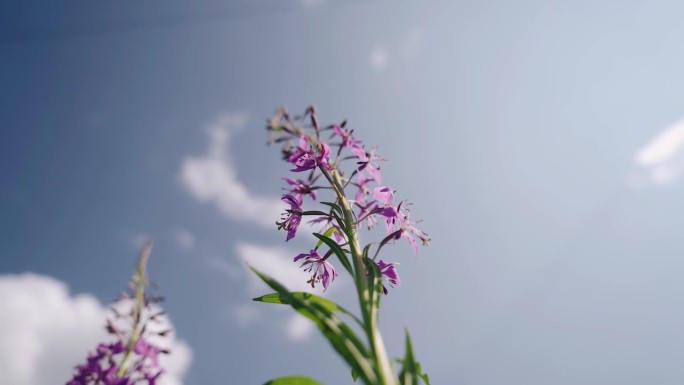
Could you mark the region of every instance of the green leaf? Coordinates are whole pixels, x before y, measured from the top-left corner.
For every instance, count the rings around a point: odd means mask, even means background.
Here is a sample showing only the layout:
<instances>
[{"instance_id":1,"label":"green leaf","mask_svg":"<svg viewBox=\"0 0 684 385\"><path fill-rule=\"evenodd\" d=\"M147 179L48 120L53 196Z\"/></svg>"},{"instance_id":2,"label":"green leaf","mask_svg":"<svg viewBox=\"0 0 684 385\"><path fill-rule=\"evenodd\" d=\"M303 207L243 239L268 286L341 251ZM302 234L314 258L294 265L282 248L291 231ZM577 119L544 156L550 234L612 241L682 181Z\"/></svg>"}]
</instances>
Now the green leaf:
<instances>
[{"instance_id":1,"label":"green leaf","mask_svg":"<svg viewBox=\"0 0 684 385\"><path fill-rule=\"evenodd\" d=\"M382 274L379 268L375 262L366 258L364 260L368 274L368 301L369 311L371 318L375 322L377 322L379 310L381 294L382 292Z\"/></svg>"},{"instance_id":2,"label":"green leaf","mask_svg":"<svg viewBox=\"0 0 684 385\"><path fill-rule=\"evenodd\" d=\"M405 356L402 362L403 366L399 376L400 383L403 385L418 385L418 378L422 379L426 385L431 385L427 374L422 373L420 364L415 360L410 336L408 330L406 330L406 351Z\"/></svg>"},{"instance_id":3,"label":"green leaf","mask_svg":"<svg viewBox=\"0 0 684 385\"><path fill-rule=\"evenodd\" d=\"M330 207L332 208L334 213L339 215L340 216L344 215L343 214L343 210L342 209L338 204L330 202L320 202L320 203Z\"/></svg>"},{"instance_id":4,"label":"green leaf","mask_svg":"<svg viewBox=\"0 0 684 385\"><path fill-rule=\"evenodd\" d=\"M339 231L338 229L333 226L331 226L331 227L327 229L323 235L326 237L331 237L335 231ZM316 251L323 243L323 240L320 240L319 238L319 240L315 247Z\"/></svg>"},{"instance_id":5,"label":"green leaf","mask_svg":"<svg viewBox=\"0 0 684 385\"><path fill-rule=\"evenodd\" d=\"M354 382L357 382L359 376L357 372L352 368L351 373L352 378Z\"/></svg>"},{"instance_id":6,"label":"green leaf","mask_svg":"<svg viewBox=\"0 0 684 385\"><path fill-rule=\"evenodd\" d=\"M345 228L345 224L343 220L342 219L344 216L342 208L337 204L336 203L326 202L320 202L323 204L328 206L332 209L330 213L336 220L339 226L343 229Z\"/></svg>"},{"instance_id":7,"label":"green leaf","mask_svg":"<svg viewBox=\"0 0 684 385\"><path fill-rule=\"evenodd\" d=\"M274 279L250 266L251 270L255 272L264 282L282 296L285 301L297 311L314 322L339 355L356 371L365 383L374 385L378 380L371 355L366 347L350 327L322 305L305 298L298 297L289 292L285 287Z\"/></svg>"},{"instance_id":8,"label":"green leaf","mask_svg":"<svg viewBox=\"0 0 684 385\"><path fill-rule=\"evenodd\" d=\"M318 296L314 294L305 292L290 292L291 296L312 302L319 305L330 312L340 312L349 315L360 324L362 323L355 315L332 301L323 297ZM290 297L277 293L271 293L252 299L255 301L269 303L291 305L288 299Z\"/></svg>"},{"instance_id":9,"label":"green leaf","mask_svg":"<svg viewBox=\"0 0 684 385\"><path fill-rule=\"evenodd\" d=\"M353 276L353 271L349 260L346 255L344 251L337 242L327 236L317 233L312 234L328 246L336 255L342 264L349 273Z\"/></svg>"},{"instance_id":10,"label":"green leaf","mask_svg":"<svg viewBox=\"0 0 684 385\"><path fill-rule=\"evenodd\" d=\"M298 376L285 376L287 377L282 377L271 380L265 383L264 385L321 385L323 384L308 377Z\"/></svg>"}]
</instances>

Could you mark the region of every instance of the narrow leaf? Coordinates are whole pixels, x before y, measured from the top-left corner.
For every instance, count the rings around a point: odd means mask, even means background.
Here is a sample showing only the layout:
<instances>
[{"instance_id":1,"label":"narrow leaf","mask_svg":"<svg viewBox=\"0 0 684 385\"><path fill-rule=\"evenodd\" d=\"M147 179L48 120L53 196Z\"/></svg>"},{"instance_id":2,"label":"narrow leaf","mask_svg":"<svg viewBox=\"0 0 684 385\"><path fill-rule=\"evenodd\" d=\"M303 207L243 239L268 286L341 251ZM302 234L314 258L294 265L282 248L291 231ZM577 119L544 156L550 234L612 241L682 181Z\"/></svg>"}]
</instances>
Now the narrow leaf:
<instances>
[{"instance_id":1,"label":"narrow leaf","mask_svg":"<svg viewBox=\"0 0 684 385\"><path fill-rule=\"evenodd\" d=\"M358 373L352 368L351 373L352 378L354 382L358 382L357 381L359 377Z\"/></svg>"},{"instance_id":2,"label":"narrow leaf","mask_svg":"<svg viewBox=\"0 0 684 385\"><path fill-rule=\"evenodd\" d=\"M316 295L311 293L303 292L291 292L290 294L295 297L315 303L327 310L331 312L340 312L349 315L361 325L361 322L355 315L331 300ZM288 297L278 293L271 293L252 299L255 301L269 303L291 305L288 299Z\"/></svg>"},{"instance_id":3,"label":"narrow leaf","mask_svg":"<svg viewBox=\"0 0 684 385\"><path fill-rule=\"evenodd\" d=\"M286 377L282 377L271 380L265 383L264 385L321 385L323 384L308 377L298 376L288 376Z\"/></svg>"},{"instance_id":4,"label":"narrow leaf","mask_svg":"<svg viewBox=\"0 0 684 385\"><path fill-rule=\"evenodd\" d=\"M320 203L330 207L334 210L332 211L341 216L343 215L343 211L341 207L338 204L330 202L320 202Z\"/></svg>"},{"instance_id":5,"label":"narrow leaf","mask_svg":"<svg viewBox=\"0 0 684 385\"><path fill-rule=\"evenodd\" d=\"M418 378L422 379L426 385L430 385L429 378L427 374L422 373L420 365L415 359L409 333L406 329L406 352L403 362L403 367L399 377L399 379L402 385L418 385Z\"/></svg>"},{"instance_id":6,"label":"narrow leaf","mask_svg":"<svg viewBox=\"0 0 684 385\"><path fill-rule=\"evenodd\" d=\"M317 233L312 234L317 237L320 241L324 242L336 255L340 261L340 262L353 277L353 271L349 260L346 255L344 251L337 242L330 238L324 235Z\"/></svg>"},{"instance_id":7,"label":"narrow leaf","mask_svg":"<svg viewBox=\"0 0 684 385\"><path fill-rule=\"evenodd\" d=\"M338 229L333 226L331 226L331 227L327 229L323 235L327 237L331 237L336 230ZM323 243L323 240L320 240L319 238L319 240L315 247L316 251Z\"/></svg>"},{"instance_id":8,"label":"narrow leaf","mask_svg":"<svg viewBox=\"0 0 684 385\"><path fill-rule=\"evenodd\" d=\"M315 323L337 352L353 369L357 371L365 383L370 384L376 383L378 379L374 369L374 365L368 350L351 328L323 306L308 299L298 297L289 292L285 287L274 279L250 266L251 270L255 272L264 282L279 294L297 311Z\"/></svg>"}]
</instances>

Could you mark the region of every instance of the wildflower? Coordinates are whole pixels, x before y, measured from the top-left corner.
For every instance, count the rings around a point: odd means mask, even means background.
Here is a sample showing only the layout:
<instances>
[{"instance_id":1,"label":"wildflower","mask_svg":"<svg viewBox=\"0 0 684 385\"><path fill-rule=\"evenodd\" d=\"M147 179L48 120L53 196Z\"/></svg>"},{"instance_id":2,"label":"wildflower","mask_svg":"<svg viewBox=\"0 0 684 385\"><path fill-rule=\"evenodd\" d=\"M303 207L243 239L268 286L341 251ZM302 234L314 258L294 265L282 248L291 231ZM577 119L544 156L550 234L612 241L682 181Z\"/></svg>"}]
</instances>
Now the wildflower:
<instances>
[{"instance_id":1,"label":"wildflower","mask_svg":"<svg viewBox=\"0 0 684 385\"><path fill-rule=\"evenodd\" d=\"M359 222L366 220L368 230L371 230L378 222L378 221L374 214L378 212L379 208L378 207L377 202L370 202L365 204L361 204L357 203L359 207L359 212L358 217L360 218Z\"/></svg>"},{"instance_id":2,"label":"wildflower","mask_svg":"<svg viewBox=\"0 0 684 385\"><path fill-rule=\"evenodd\" d=\"M317 187L313 186L310 184L299 179L295 180L288 178L282 178L293 188L289 190L299 201L303 201L303 197L306 195L310 195L313 200L316 200L317 197L316 192Z\"/></svg>"},{"instance_id":3,"label":"wildflower","mask_svg":"<svg viewBox=\"0 0 684 385\"><path fill-rule=\"evenodd\" d=\"M331 153L329 146L324 141L320 140L318 145L320 153L320 155L316 155L309 140L306 136L301 136L300 139L299 145L294 153L288 157L288 161L294 164L297 168L290 170L294 172L300 172L315 169L317 166L330 171L333 167L329 165L329 160Z\"/></svg>"},{"instance_id":4,"label":"wildflower","mask_svg":"<svg viewBox=\"0 0 684 385\"><path fill-rule=\"evenodd\" d=\"M371 178L366 178L363 174L359 174L358 181L356 185L358 189L355 195L355 200L357 204L361 205L366 202L366 196L370 195L370 191L366 184L374 180Z\"/></svg>"},{"instance_id":5,"label":"wildflower","mask_svg":"<svg viewBox=\"0 0 684 385\"><path fill-rule=\"evenodd\" d=\"M385 206L376 211L380 214L385 217L388 235L394 231L396 222L399 217L403 201L399 203L395 208L392 204L393 196L394 191L391 188L384 186L374 188L373 197Z\"/></svg>"},{"instance_id":6,"label":"wildflower","mask_svg":"<svg viewBox=\"0 0 684 385\"><path fill-rule=\"evenodd\" d=\"M299 145L296 149L294 153L289 157L288 161L294 164L296 168L290 171L296 172L300 172L308 170L314 169L316 164L315 160L315 156L310 150L310 145L307 136L301 136L299 141Z\"/></svg>"},{"instance_id":7,"label":"wildflower","mask_svg":"<svg viewBox=\"0 0 684 385\"><path fill-rule=\"evenodd\" d=\"M377 261L377 265L380 270L382 274L383 281L386 281L392 287L400 285L400 279L395 267L396 263L387 263L382 260ZM382 288L383 286L383 294L387 295L388 291L383 282Z\"/></svg>"},{"instance_id":8,"label":"wildflower","mask_svg":"<svg viewBox=\"0 0 684 385\"><path fill-rule=\"evenodd\" d=\"M282 196L281 200L286 203L290 204L290 209L287 210L282 219L282 222L276 222L279 230L284 228L288 232L287 236L286 241L288 241L294 237L296 233L298 227L301 221L302 213L301 206L302 202L294 196L290 194Z\"/></svg>"},{"instance_id":9,"label":"wildflower","mask_svg":"<svg viewBox=\"0 0 684 385\"><path fill-rule=\"evenodd\" d=\"M381 183L381 174L378 166L373 163L382 160L384 160L376 154L377 147L373 147L370 152L367 153L364 148L353 147L351 149L352 153L358 157L360 161L357 162L358 166L357 170L360 171L366 170L370 175L377 183Z\"/></svg>"},{"instance_id":10,"label":"wildflower","mask_svg":"<svg viewBox=\"0 0 684 385\"><path fill-rule=\"evenodd\" d=\"M334 134L342 138L342 147L357 148L362 148L362 141L358 140L353 137L353 130L346 130L341 127L337 125L333 125Z\"/></svg>"},{"instance_id":11,"label":"wildflower","mask_svg":"<svg viewBox=\"0 0 684 385\"><path fill-rule=\"evenodd\" d=\"M426 233L419 229L414 226L414 224L419 222L411 222L410 217L410 210L406 209L399 215L400 231L400 237L406 238L412 247L415 254L418 254L418 249L416 239L413 237L416 237L421 240L423 246L428 246L431 239Z\"/></svg>"},{"instance_id":12,"label":"wildflower","mask_svg":"<svg viewBox=\"0 0 684 385\"><path fill-rule=\"evenodd\" d=\"M325 291L337 275L337 273L333 266L327 260L320 256L315 249L310 251L310 253L301 253L294 258L294 263L304 258L304 261L300 267L301 268L308 272L312 272L311 279L306 282L311 284L312 288L315 287L315 284L321 282Z\"/></svg>"}]
</instances>

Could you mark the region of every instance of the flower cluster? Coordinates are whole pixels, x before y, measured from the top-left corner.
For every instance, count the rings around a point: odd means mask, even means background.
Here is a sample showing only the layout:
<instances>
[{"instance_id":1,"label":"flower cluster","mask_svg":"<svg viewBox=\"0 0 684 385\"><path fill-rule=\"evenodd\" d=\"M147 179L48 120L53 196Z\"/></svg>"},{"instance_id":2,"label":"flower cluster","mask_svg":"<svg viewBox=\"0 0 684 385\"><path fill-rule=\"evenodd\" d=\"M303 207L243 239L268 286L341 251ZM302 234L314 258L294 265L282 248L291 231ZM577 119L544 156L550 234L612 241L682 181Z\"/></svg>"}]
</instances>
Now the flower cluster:
<instances>
[{"instance_id":1,"label":"flower cluster","mask_svg":"<svg viewBox=\"0 0 684 385\"><path fill-rule=\"evenodd\" d=\"M385 225L387 234L379 245L378 250L387 243L405 238L417 254L419 241L426 246L431 237L416 227L417 222L411 221L408 201L394 202L395 190L383 184L379 163L385 160L377 154L377 147L368 148L354 136L354 130L346 129L346 121L325 127L319 127L314 108L310 107L302 116L291 116L285 109L280 109L268 122L268 129L271 133L271 143L283 143L283 159L290 164L292 173L308 175L303 178L284 178L288 186L281 200L290 206L277 224L279 229L287 231L286 242L295 237L304 215L316 216L309 222L325 224L322 233L334 235L341 247L350 243L349 234L356 236L357 228L364 224L370 230L382 221ZM294 261L304 260L301 267L313 274L309 282L313 286L320 281L326 290L337 274L329 260L330 252L322 256L315 249L305 254L299 254ZM323 189L333 190L334 195L334 205L328 204L328 211L304 211L303 206L305 199L318 200L317 191ZM397 286L400 281L394 264L381 261L375 262L382 274L384 281ZM335 207L348 207L353 218L352 222L341 223L340 217L347 214L335 215ZM348 199L345 191L349 188L354 188L353 199ZM319 180L326 181L326 185L319 185ZM383 286L385 294L388 290Z\"/></svg>"},{"instance_id":2,"label":"flower cluster","mask_svg":"<svg viewBox=\"0 0 684 385\"><path fill-rule=\"evenodd\" d=\"M67 385L128 385L143 384L154 385L163 372L158 359L159 354L167 352L146 341L142 336L135 344L132 351L135 356L131 369L120 373L121 364L127 351L126 344L121 340L111 343L100 343L94 352L89 353L85 364L77 366L77 372Z\"/></svg>"},{"instance_id":3,"label":"flower cluster","mask_svg":"<svg viewBox=\"0 0 684 385\"><path fill-rule=\"evenodd\" d=\"M113 318L107 319L106 330L113 338L114 342L100 343L93 352L89 353L85 363L76 367L76 374L65 385L155 385L164 371L159 362L159 356L170 352L152 343L152 339L167 336L172 330L159 330L160 318L166 313L157 306L162 298L148 295L145 291L144 266L152 244L148 242L141 255L139 269L129 286L130 292L124 292L112 307Z\"/></svg>"}]
</instances>

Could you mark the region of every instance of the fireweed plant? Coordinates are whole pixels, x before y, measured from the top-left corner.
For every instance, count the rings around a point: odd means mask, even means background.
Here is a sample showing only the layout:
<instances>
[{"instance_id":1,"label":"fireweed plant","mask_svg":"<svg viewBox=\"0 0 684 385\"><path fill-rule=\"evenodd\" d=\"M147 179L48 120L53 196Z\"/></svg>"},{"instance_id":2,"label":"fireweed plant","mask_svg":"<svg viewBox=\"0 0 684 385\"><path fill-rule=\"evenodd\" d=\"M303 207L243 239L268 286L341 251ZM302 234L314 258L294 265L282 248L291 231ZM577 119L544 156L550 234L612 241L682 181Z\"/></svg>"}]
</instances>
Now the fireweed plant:
<instances>
[{"instance_id":1,"label":"fireweed plant","mask_svg":"<svg viewBox=\"0 0 684 385\"><path fill-rule=\"evenodd\" d=\"M94 351L89 353L86 362L76 367L76 374L65 385L155 385L164 372L159 363L159 355L168 354L168 350L160 348L151 341L150 337L166 337L172 330L153 331L165 313L158 305L162 298L149 295L146 291L147 284L146 265L152 246L152 242L147 242L140 254L137 268L128 287L128 291L121 293L118 300L111 308L114 318L107 318L106 330L113 337L111 341L99 343ZM125 313L120 309L129 309Z\"/></svg>"},{"instance_id":2,"label":"fireweed plant","mask_svg":"<svg viewBox=\"0 0 684 385\"><path fill-rule=\"evenodd\" d=\"M294 257L293 261L311 275L308 282L314 289L319 284L325 292L338 276L339 266L353 278L362 315L358 317L330 300L310 293L289 291L274 279L256 270L251 269L276 292L253 299L257 301L290 305L297 311L314 322L335 350L351 368L352 378L369 385L418 385L419 378L429 385L428 375L423 374L413 355L410 337L406 332L406 350L404 358L394 361L402 367L395 370L387 354L378 326L378 317L381 295L388 295L389 288L400 284L396 263L379 259L380 251L387 245L404 239L417 254L419 241L426 246L430 240L429 236L417 228L406 201L396 201L394 197L395 190L383 184L379 163L384 160L377 153L377 147L368 148L354 135L354 131L346 128L346 121L324 127L319 126L314 107L309 107L303 115L292 116L284 109L279 109L268 121L267 128L270 133L270 143L282 143L282 157L291 167L292 177L283 178L287 186L282 199L289 207L277 223L277 229L286 231L286 242L295 237L304 218L313 224L321 225L321 232L312 234L318 239L313 248ZM386 227L386 234L378 241L361 246L359 232L361 228L373 229L376 225ZM293 376L274 379L266 384L314 385L320 383L307 377ZM350 318L366 336L361 336L337 315ZM331 191L332 201L320 201L317 194L325 190ZM306 210L303 205L318 202L320 209Z\"/></svg>"}]
</instances>

